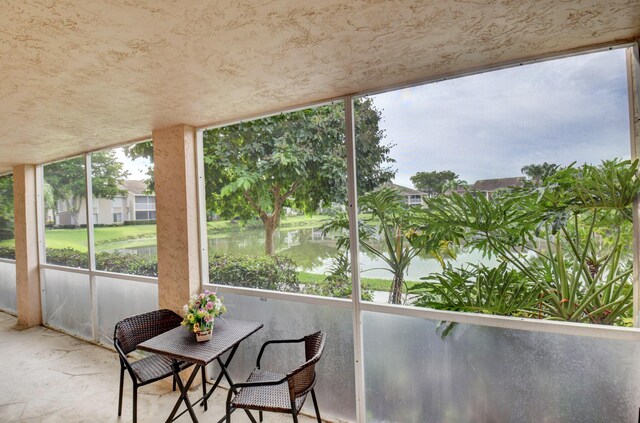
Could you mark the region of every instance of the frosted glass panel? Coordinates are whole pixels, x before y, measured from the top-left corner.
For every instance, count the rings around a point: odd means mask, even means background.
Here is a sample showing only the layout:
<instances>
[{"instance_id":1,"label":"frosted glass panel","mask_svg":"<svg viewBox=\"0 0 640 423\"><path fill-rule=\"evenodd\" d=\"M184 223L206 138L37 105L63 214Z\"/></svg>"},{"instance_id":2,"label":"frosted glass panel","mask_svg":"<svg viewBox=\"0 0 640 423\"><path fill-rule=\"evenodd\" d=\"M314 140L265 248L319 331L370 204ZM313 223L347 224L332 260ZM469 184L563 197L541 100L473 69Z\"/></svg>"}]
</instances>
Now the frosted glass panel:
<instances>
[{"instance_id":1,"label":"frosted glass panel","mask_svg":"<svg viewBox=\"0 0 640 423\"><path fill-rule=\"evenodd\" d=\"M493 422L636 422L640 401L640 342L621 341L502 329L460 324L444 340L437 331L437 322L416 318L363 312L364 352L367 422L460 422L486 423Z\"/></svg>"},{"instance_id":2,"label":"frosted glass panel","mask_svg":"<svg viewBox=\"0 0 640 423\"><path fill-rule=\"evenodd\" d=\"M45 301L43 315L46 324L85 339L92 339L91 312L90 278L86 275L49 269L44 272Z\"/></svg>"},{"instance_id":3,"label":"frosted glass panel","mask_svg":"<svg viewBox=\"0 0 640 423\"><path fill-rule=\"evenodd\" d=\"M151 283L130 281L114 278L100 277L96 277L98 329L98 341L105 345L112 346L114 328L117 322L126 317L133 315L158 309L158 289L157 284Z\"/></svg>"},{"instance_id":4,"label":"frosted glass panel","mask_svg":"<svg viewBox=\"0 0 640 423\"><path fill-rule=\"evenodd\" d=\"M15 263L0 262L0 309L14 313L16 313L16 269Z\"/></svg>"},{"instance_id":5,"label":"frosted glass panel","mask_svg":"<svg viewBox=\"0 0 640 423\"><path fill-rule=\"evenodd\" d=\"M355 399L352 314L351 309L253 297L228 294L222 294L228 310L227 316L231 318L263 322L264 327L241 344L232 362L231 373L234 381L244 381L254 367L260 347L264 341L271 339L294 339L319 330L327 331L327 342L324 354L317 368L319 377L316 387L316 392L322 418L355 421ZM263 367L284 371L293 369L304 361L304 352L300 345L296 345L297 349L284 346L270 346L263 358ZM312 401L310 397L305 403L306 411L314 415ZM269 351L275 353L269 356Z\"/></svg>"}]
</instances>

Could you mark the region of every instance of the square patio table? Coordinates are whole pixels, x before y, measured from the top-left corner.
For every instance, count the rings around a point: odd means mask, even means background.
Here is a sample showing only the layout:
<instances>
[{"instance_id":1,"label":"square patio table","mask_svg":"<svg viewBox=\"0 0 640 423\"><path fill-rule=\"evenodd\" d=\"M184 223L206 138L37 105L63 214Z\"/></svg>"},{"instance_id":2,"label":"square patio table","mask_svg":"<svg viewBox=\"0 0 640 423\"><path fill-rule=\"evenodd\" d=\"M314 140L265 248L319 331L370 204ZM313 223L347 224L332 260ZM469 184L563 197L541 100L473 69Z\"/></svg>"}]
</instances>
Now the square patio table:
<instances>
[{"instance_id":1,"label":"square patio table","mask_svg":"<svg viewBox=\"0 0 640 423\"><path fill-rule=\"evenodd\" d=\"M179 362L181 361L193 363L196 367L185 385L178 376L176 381L180 391L180 396L166 422L172 422L183 400L187 408L182 414L188 411L194 423L199 423L188 396L188 391L199 369L203 372L206 365L216 360L220 367L221 371L209 392L203 395L202 404L207 410L207 400L218 385L224 375L231 387L233 383L227 369L241 341L245 339L263 327L263 323L229 319L216 318L212 334L212 340L203 342L197 342L194 334L183 327L178 327L150 339L138 345L138 349L169 357L173 360L172 367L176 377L180 371ZM231 351L225 362L220 358L227 351ZM254 418L248 413L251 420L255 422Z\"/></svg>"}]
</instances>

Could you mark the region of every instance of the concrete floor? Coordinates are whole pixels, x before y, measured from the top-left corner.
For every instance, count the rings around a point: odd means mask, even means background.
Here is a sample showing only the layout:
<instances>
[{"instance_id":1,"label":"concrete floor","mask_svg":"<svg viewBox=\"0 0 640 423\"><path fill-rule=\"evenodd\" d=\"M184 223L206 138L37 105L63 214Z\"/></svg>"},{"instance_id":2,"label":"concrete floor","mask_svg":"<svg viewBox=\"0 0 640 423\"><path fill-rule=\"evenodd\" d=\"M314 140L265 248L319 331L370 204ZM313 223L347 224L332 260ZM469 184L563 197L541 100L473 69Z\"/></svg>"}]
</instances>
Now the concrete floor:
<instances>
[{"instance_id":1,"label":"concrete floor","mask_svg":"<svg viewBox=\"0 0 640 423\"><path fill-rule=\"evenodd\" d=\"M132 391L130 378L126 374L122 417L118 418L117 411L119 372L118 358L115 352L44 327L38 327L22 330L16 329L16 318L0 311L0 423L16 422L45 423L100 422L129 423L132 418ZM177 393L172 392L170 378L141 388L138 392L138 422L164 422L177 399ZM227 391L220 388L213 396L206 413L197 405L197 416L200 422L215 423L224 415L224 407ZM291 422L291 416L266 412L264 422ZM232 415L232 423L249 422L247 416L240 410ZM176 421L181 422L191 422L189 415L185 414ZM316 422L315 418L301 417L300 423ZM200 389L192 393L191 398L199 398Z\"/></svg>"}]
</instances>

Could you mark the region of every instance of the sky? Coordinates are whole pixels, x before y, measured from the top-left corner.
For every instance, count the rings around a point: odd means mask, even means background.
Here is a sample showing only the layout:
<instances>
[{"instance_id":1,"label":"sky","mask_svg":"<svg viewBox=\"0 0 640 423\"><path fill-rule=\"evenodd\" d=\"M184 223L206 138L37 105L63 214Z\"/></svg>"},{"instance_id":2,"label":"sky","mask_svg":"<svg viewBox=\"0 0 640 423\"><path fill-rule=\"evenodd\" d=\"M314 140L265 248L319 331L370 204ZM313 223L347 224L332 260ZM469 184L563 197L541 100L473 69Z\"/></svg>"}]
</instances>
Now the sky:
<instances>
[{"instance_id":1,"label":"sky","mask_svg":"<svg viewBox=\"0 0 640 423\"><path fill-rule=\"evenodd\" d=\"M144 158L139 158L134 160L128 159L124 153L124 148L116 148L115 151L116 156L121 163L123 163L125 170L129 172L129 173L126 179L133 180L147 180L148 178L146 173L150 162L149 160Z\"/></svg>"},{"instance_id":2,"label":"sky","mask_svg":"<svg viewBox=\"0 0 640 423\"><path fill-rule=\"evenodd\" d=\"M390 154L397 161L395 183L411 187L410 177L419 171L452 170L470 184L480 179L522 176L520 169L527 164L548 162L561 165L589 163L596 164L615 157L630 158L629 122L625 54L624 48L532 64L424 85L371 96L375 105L382 113L381 128L385 130L387 144L394 144Z\"/></svg>"},{"instance_id":3,"label":"sky","mask_svg":"<svg viewBox=\"0 0 640 423\"><path fill-rule=\"evenodd\" d=\"M619 49L560 59L448 80L371 96L375 105L382 113L381 129L385 131L385 143L392 145L391 156L397 161L392 165L397 171L394 183L411 187L410 177L421 171L453 170L463 180L471 184L480 179L522 176L521 168L526 165L546 162L565 165L575 162L596 164L615 157L628 158L630 154L629 126L625 50ZM144 159L129 160L119 148L115 153L129 172L128 179L145 180L148 162Z\"/></svg>"}]
</instances>

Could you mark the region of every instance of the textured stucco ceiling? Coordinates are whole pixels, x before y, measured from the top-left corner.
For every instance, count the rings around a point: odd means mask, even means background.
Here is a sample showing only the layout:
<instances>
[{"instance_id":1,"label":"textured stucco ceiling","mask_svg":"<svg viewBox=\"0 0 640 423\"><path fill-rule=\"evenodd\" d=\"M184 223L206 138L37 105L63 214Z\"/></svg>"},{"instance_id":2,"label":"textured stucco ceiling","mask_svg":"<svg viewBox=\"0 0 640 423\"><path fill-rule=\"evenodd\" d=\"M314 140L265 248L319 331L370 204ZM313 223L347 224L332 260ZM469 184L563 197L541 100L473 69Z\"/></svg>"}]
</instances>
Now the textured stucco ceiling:
<instances>
[{"instance_id":1,"label":"textured stucco ceiling","mask_svg":"<svg viewBox=\"0 0 640 423\"><path fill-rule=\"evenodd\" d=\"M0 173L19 163L41 163L65 156L151 135L152 129L183 123L197 126L228 121L347 94L574 49L640 37L640 0L581 1L565 0L458 0L454 1L300 0L245 1L239 0L194 1L130 0L43 0L37 1L5 0L0 18Z\"/></svg>"}]
</instances>

